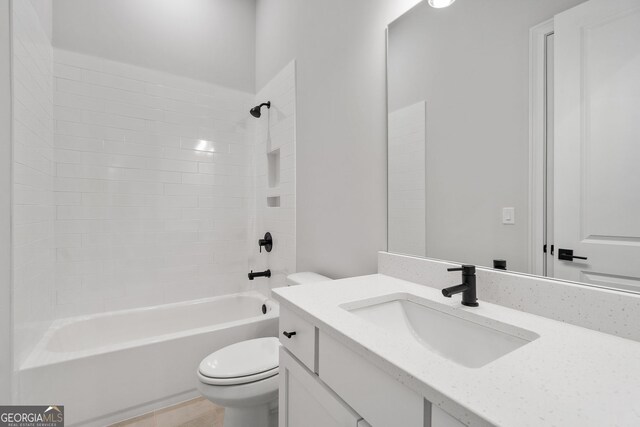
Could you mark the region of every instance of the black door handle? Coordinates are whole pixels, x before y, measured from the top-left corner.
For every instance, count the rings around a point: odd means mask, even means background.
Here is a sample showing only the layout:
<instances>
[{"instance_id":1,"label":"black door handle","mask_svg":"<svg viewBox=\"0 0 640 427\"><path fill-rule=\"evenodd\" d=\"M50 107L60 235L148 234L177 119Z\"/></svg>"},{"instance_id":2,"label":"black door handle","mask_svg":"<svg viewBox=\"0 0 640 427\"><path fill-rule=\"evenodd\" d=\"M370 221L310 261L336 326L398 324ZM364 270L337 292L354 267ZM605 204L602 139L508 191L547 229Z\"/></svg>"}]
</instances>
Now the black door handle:
<instances>
[{"instance_id":1,"label":"black door handle","mask_svg":"<svg viewBox=\"0 0 640 427\"><path fill-rule=\"evenodd\" d=\"M289 332L285 331L284 330L283 335L286 337L290 339L292 336L296 335L296 332L295 331Z\"/></svg>"},{"instance_id":2,"label":"black door handle","mask_svg":"<svg viewBox=\"0 0 640 427\"><path fill-rule=\"evenodd\" d=\"M573 255L573 250L571 249L558 249L558 259L560 260L569 261L573 261L574 259L587 260L587 257L585 257Z\"/></svg>"}]
</instances>

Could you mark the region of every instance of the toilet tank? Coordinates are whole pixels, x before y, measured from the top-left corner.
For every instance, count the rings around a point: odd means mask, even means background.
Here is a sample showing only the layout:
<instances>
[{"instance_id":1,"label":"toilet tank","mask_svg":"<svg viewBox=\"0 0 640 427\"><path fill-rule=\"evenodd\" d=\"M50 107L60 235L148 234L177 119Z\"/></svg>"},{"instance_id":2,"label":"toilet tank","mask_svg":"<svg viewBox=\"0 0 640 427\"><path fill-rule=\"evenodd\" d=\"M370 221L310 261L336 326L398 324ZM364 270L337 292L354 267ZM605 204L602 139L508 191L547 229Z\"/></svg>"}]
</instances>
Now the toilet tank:
<instances>
[{"instance_id":1,"label":"toilet tank","mask_svg":"<svg viewBox=\"0 0 640 427\"><path fill-rule=\"evenodd\" d=\"M294 273L287 276L287 285L289 286L305 284L320 282L325 281L331 281L332 279L322 275L316 273L310 272L300 272L298 273Z\"/></svg>"}]
</instances>

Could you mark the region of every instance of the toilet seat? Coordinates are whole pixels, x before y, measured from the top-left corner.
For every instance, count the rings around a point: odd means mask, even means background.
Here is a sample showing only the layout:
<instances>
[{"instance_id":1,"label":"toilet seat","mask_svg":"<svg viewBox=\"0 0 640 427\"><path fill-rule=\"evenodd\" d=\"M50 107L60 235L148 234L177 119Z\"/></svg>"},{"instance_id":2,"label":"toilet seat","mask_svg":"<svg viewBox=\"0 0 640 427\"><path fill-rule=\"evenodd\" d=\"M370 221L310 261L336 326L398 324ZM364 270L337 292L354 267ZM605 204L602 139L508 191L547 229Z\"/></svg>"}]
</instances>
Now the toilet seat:
<instances>
[{"instance_id":1,"label":"toilet seat","mask_svg":"<svg viewBox=\"0 0 640 427\"><path fill-rule=\"evenodd\" d=\"M277 366L276 368L260 373L252 375L234 378L221 378L209 377L205 376L200 372L198 372L198 376L201 382L205 384L212 385L239 385L243 384L252 383L258 381L269 378L278 374L279 369Z\"/></svg>"},{"instance_id":2,"label":"toilet seat","mask_svg":"<svg viewBox=\"0 0 640 427\"><path fill-rule=\"evenodd\" d=\"M230 345L207 356L200 364L198 371L198 377L202 383L212 385L237 385L255 382L277 375L278 371L278 355L280 344L278 339L274 337L268 337L249 340Z\"/></svg>"}]
</instances>

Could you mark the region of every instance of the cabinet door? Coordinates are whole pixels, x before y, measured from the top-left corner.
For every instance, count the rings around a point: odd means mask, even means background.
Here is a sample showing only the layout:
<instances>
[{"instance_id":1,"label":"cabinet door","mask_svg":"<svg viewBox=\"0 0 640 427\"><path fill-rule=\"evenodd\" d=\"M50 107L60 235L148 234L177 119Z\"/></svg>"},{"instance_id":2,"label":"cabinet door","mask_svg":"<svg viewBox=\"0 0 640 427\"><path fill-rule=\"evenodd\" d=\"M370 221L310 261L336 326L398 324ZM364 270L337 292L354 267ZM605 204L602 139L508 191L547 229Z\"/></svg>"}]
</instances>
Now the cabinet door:
<instances>
[{"instance_id":1,"label":"cabinet door","mask_svg":"<svg viewBox=\"0 0 640 427\"><path fill-rule=\"evenodd\" d=\"M280 378L279 401L279 427L357 427L361 418L311 372L290 355L286 349L280 348Z\"/></svg>"},{"instance_id":2,"label":"cabinet door","mask_svg":"<svg viewBox=\"0 0 640 427\"><path fill-rule=\"evenodd\" d=\"M375 427L400 426L405 427L417 427L430 426L429 420L426 415L427 406L423 397L407 387L386 373L327 334L321 331L319 338L319 374L322 381L342 398L371 424Z\"/></svg>"},{"instance_id":3,"label":"cabinet door","mask_svg":"<svg viewBox=\"0 0 640 427\"><path fill-rule=\"evenodd\" d=\"M431 427L465 427L465 424L464 424L441 409L435 406L432 406L431 413Z\"/></svg>"}]
</instances>

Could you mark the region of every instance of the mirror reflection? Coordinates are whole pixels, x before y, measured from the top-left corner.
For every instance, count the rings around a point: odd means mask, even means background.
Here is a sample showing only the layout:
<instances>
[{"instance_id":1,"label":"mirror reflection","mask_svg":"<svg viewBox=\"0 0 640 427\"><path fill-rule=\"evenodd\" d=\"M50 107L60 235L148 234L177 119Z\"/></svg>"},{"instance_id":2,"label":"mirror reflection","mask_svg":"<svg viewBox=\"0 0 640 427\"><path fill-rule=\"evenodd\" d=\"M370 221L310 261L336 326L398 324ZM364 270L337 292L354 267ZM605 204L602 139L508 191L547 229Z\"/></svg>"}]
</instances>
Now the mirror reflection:
<instances>
[{"instance_id":1,"label":"mirror reflection","mask_svg":"<svg viewBox=\"0 0 640 427\"><path fill-rule=\"evenodd\" d=\"M640 157L640 17L637 1L568 0L484 1L460 0L440 10L423 1L388 26L388 251L487 266L506 264L506 269L630 291L640 291L640 169L635 165Z\"/></svg>"}]
</instances>

